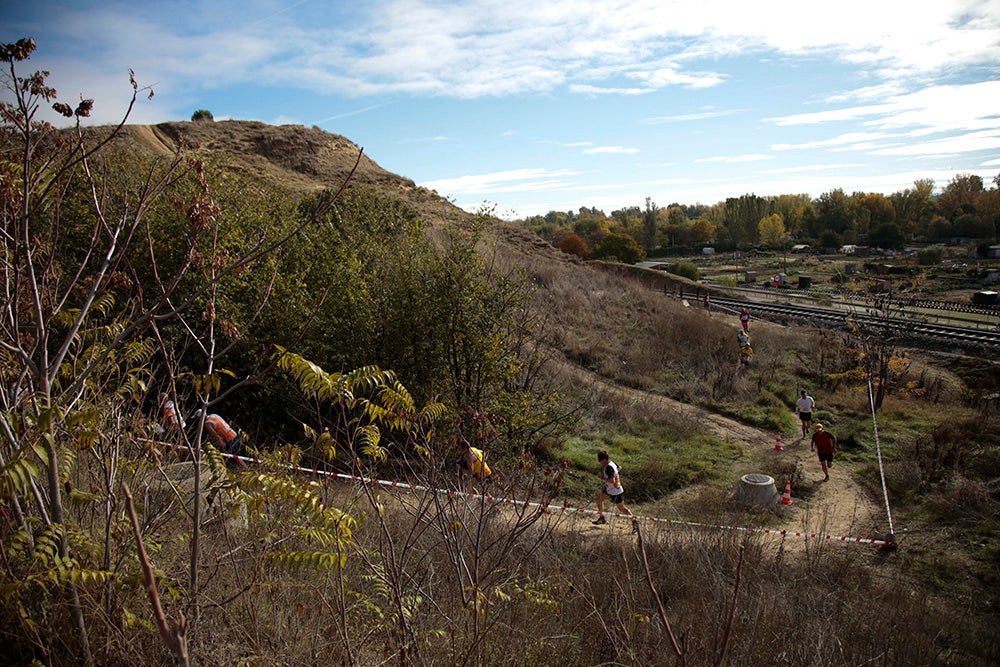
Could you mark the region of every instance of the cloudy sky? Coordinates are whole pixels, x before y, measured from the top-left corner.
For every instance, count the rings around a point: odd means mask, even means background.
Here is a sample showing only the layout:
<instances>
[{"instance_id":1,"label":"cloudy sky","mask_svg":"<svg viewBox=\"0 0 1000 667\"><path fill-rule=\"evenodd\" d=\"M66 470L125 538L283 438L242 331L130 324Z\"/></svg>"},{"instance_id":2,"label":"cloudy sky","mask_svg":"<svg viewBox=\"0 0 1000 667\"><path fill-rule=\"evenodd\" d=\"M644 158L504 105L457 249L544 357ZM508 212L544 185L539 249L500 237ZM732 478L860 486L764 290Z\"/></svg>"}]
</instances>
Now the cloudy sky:
<instances>
[{"instance_id":1,"label":"cloudy sky","mask_svg":"<svg viewBox=\"0 0 1000 667\"><path fill-rule=\"evenodd\" d=\"M156 92L152 100L142 99L129 119L136 124L188 119L196 109L209 109L216 118L314 126L348 137L384 168L433 189L468 211L486 207L505 219L594 206L607 212L630 206L712 203L743 194L822 194L834 189L891 194L927 177L942 187L957 174L979 174L988 186L1000 172L1000 0L839 0L835 2L748 0L199 0L147 2L38 0L0 3L3 43L33 36L39 48L21 71L47 70L61 100L72 105L82 96L96 99L95 121L118 121L131 95L128 70Z\"/></svg>"}]
</instances>

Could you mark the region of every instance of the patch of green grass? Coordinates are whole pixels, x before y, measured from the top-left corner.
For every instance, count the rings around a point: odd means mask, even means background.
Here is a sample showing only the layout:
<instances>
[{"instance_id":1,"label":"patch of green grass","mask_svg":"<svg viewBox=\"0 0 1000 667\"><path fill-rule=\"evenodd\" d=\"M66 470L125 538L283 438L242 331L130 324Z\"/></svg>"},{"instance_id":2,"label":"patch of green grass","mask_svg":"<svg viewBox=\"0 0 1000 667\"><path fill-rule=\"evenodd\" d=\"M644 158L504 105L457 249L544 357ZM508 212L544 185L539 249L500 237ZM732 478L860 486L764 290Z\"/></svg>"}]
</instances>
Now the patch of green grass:
<instances>
[{"instance_id":1,"label":"patch of green grass","mask_svg":"<svg viewBox=\"0 0 1000 667\"><path fill-rule=\"evenodd\" d=\"M555 452L557 456L570 462L574 469L567 477L564 492L575 496L582 492L585 498L600 486L595 476L600 472L596 453L602 449L609 451L610 458L622 468L623 483L628 499L639 502L658 499L671 492L692 484L712 479L722 471L728 469L728 463L742 455L740 448L705 433L681 434L671 427L662 425L653 427L646 425L640 433L594 433L570 437Z\"/></svg>"},{"instance_id":2,"label":"patch of green grass","mask_svg":"<svg viewBox=\"0 0 1000 667\"><path fill-rule=\"evenodd\" d=\"M712 406L714 410L747 424L771 431L787 434L798 432L798 421L794 414L780 397L763 388L753 402L731 403L722 403Z\"/></svg>"}]
</instances>

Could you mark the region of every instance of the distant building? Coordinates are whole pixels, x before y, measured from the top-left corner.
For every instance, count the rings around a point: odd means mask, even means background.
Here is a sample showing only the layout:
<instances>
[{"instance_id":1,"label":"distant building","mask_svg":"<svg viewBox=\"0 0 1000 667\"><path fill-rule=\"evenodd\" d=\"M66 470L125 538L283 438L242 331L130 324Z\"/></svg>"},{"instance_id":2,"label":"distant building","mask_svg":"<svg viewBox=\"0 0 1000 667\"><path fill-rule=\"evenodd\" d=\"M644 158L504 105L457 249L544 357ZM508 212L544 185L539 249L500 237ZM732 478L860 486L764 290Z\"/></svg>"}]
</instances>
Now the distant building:
<instances>
[{"instance_id":1,"label":"distant building","mask_svg":"<svg viewBox=\"0 0 1000 667\"><path fill-rule=\"evenodd\" d=\"M669 266L669 262L657 261L643 261L637 263L636 266L649 269L665 271Z\"/></svg>"}]
</instances>

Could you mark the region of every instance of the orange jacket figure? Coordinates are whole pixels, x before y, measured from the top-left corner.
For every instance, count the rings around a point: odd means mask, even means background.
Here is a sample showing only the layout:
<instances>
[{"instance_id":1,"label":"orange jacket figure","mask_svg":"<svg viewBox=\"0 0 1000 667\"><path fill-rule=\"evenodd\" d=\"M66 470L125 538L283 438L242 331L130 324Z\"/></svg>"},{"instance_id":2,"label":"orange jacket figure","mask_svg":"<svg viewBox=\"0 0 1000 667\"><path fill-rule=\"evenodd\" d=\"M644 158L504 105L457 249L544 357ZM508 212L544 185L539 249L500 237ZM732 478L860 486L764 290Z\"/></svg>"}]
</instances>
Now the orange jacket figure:
<instances>
[{"instance_id":1,"label":"orange jacket figure","mask_svg":"<svg viewBox=\"0 0 1000 667\"><path fill-rule=\"evenodd\" d=\"M161 414L164 428L169 429L181 429L181 420L175 405L173 401L171 401L166 393L160 393L161 409Z\"/></svg>"},{"instance_id":2,"label":"orange jacket figure","mask_svg":"<svg viewBox=\"0 0 1000 667\"><path fill-rule=\"evenodd\" d=\"M222 417L216 414L208 414L205 419L205 429L211 440L214 444L222 450L230 454L241 455L242 451L240 445L240 436ZM200 408L192 415L192 419L198 419L202 414Z\"/></svg>"}]
</instances>

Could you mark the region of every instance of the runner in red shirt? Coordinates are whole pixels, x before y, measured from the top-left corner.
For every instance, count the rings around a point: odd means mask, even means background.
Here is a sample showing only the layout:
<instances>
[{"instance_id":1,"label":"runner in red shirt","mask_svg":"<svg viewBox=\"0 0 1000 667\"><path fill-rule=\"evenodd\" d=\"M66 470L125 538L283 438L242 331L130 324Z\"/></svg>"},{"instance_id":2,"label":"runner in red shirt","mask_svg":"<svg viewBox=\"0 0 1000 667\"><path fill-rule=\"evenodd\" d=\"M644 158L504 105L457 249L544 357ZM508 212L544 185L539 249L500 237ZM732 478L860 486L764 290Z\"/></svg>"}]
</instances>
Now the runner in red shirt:
<instances>
[{"instance_id":1,"label":"runner in red shirt","mask_svg":"<svg viewBox=\"0 0 1000 667\"><path fill-rule=\"evenodd\" d=\"M836 451L836 437L825 430L822 424L816 424L814 433L811 440L811 451L817 451L820 463L825 476L824 481L829 481L829 468L832 467L833 456Z\"/></svg>"}]
</instances>

